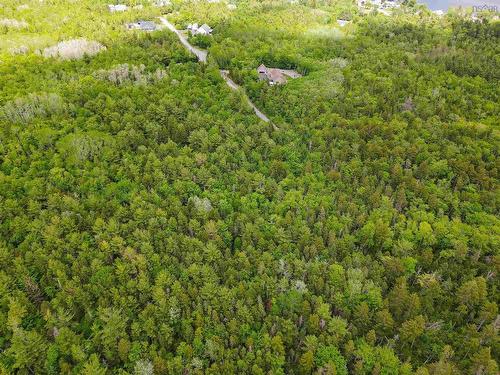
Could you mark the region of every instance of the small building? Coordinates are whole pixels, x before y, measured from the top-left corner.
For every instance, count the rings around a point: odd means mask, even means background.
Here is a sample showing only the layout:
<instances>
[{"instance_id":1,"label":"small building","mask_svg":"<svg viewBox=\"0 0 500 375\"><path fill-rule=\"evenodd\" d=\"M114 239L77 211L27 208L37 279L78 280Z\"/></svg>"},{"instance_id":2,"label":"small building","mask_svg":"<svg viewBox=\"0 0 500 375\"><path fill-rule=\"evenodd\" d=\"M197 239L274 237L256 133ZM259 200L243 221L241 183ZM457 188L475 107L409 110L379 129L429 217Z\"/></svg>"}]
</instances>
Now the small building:
<instances>
[{"instance_id":1,"label":"small building","mask_svg":"<svg viewBox=\"0 0 500 375\"><path fill-rule=\"evenodd\" d=\"M267 68L263 63L257 68L257 72L260 80L265 80L271 85L276 85L283 84L287 82L287 78L298 78L302 76L299 73L293 70L280 69L276 68Z\"/></svg>"},{"instance_id":2,"label":"small building","mask_svg":"<svg viewBox=\"0 0 500 375\"><path fill-rule=\"evenodd\" d=\"M108 4L108 8L110 12L114 13L115 12L123 12L127 10L128 9L127 5L123 4L118 4L114 5L112 4Z\"/></svg>"},{"instance_id":3,"label":"small building","mask_svg":"<svg viewBox=\"0 0 500 375\"><path fill-rule=\"evenodd\" d=\"M208 26L207 24L203 24L202 26L198 28L198 29L195 33L195 34L200 35L209 35L212 33L213 29Z\"/></svg>"},{"instance_id":4,"label":"small building","mask_svg":"<svg viewBox=\"0 0 500 375\"><path fill-rule=\"evenodd\" d=\"M152 31L156 30L157 29L157 25L152 21L145 21L141 20L134 23L130 23L126 25L127 29L132 30Z\"/></svg>"},{"instance_id":5,"label":"small building","mask_svg":"<svg viewBox=\"0 0 500 375\"><path fill-rule=\"evenodd\" d=\"M358 8L362 9L375 8L396 8L400 6L400 4L395 0L358 0L357 2Z\"/></svg>"},{"instance_id":6,"label":"small building","mask_svg":"<svg viewBox=\"0 0 500 375\"><path fill-rule=\"evenodd\" d=\"M164 7L172 5L170 0L157 0L152 4L156 7Z\"/></svg>"},{"instance_id":7,"label":"small building","mask_svg":"<svg viewBox=\"0 0 500 375\"><path fill-rule=\"evenodd\" d=\"M383 7L388 8L398 8L400 6L398 2L394 0L385 0L384 4L383 2Z\"/></svg>"},{"instance_id":8,"label":"small building","mask_svg":"<svg viewBox=\"0 0 500 375\"><path fill-rule=\"evenodd\" d=\"M201 26L197 26L199 25L196 23L192 24L188 24L187 29L188 30L194 35L209 35L212 33L213 29L209 27L206 23Z\"/></svg>"},{"instance_id":9,"label":"small building","mask_svg":"<svg viewBox=\"0 0 500 375\"><path fill-rule=\"evenodd\" d=\"M194 24L188 24L187 26L187 30L191 31L194 34L198 29L198 24L196 23L192 23Z\"/></svg>"},{"instance_id":10,"label":"small building","mask_svg":"<svg viewBox=\"0 0 500 375\"><path fill-rule=\"evenodd\" d=\"M482 18L479 17L476 13L472 13L470 17L470 19L474 22L482 23L480 22L482 22Z\"/></svg>"},{"instance_id":11,"label":"small building","mask_svg":"<svg viewBox=\"0 0 500 375\"><path fill-rule=\"evenodd\" d=\"M270 85L283 84L287 82L287 79L283 73L278 69L269 69L267 74L268 80Z\"/></svg>"},{"instance_id":12,"label":"small building","mask_svg":"<svg viewBox=\"0 0 500 375\"><path fill-rule=\"evenodd\" d=\"M338 19L337 22L340 27L344 27L345 26L349 23L351 22L348 20L342 19Z\"/></svg>"},{"instance_id":13,"label":"small building","mask_svg":"<svg viewBox=\"0 0 500 375\"><path fill-rule=\"evenodd\" d=\"M267 74L268 70L266 66L263 64L262 64L257 68L257 72L259 76L259 78L264 79L268 78L267 77Z\"/></svg>"}]
</instances>

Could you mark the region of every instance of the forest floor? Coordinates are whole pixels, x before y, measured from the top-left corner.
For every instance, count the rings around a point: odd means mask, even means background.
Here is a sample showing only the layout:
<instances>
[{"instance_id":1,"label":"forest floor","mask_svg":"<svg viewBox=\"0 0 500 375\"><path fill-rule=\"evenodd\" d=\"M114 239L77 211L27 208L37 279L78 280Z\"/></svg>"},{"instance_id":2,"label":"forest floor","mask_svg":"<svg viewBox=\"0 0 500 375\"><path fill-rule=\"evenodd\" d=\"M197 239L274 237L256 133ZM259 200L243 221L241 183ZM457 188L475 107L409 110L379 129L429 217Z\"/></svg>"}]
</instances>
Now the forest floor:
<instances>
[{"instance_id":1,"label":"forest floor","mask_svg":"<svg viewBox=\"0 0 500 375\"><path fill-rule=\"evenodd\" d=\"M181 42L191 53L195 54L200 62L207 63L207 58L208 52L197 48L193 46L189 43L187 39L180 31L176 29L174 25L168 21L165 17L159 17L159 18L163 25L176 34ZM234 82L229 76L229 71L225 70L219 70L222 77L231 89L235 90L239 90L241 87ZM244 94L246 99L248 103L252 108L257 116L262 120L266 122L270 122L269 118L261 111L259 110L246 94ZM273 125L276 130L276 126Z\"/></svg>"}]
</instances>

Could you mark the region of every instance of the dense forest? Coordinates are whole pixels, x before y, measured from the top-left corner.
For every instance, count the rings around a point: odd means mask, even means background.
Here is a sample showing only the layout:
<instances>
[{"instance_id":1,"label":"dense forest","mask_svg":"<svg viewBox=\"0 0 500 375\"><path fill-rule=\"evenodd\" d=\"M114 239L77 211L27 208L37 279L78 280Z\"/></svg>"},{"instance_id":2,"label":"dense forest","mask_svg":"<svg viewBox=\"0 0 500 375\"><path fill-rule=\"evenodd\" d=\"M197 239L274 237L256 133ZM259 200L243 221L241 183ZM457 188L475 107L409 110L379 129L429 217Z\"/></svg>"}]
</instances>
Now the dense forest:
<instances>
[{"instance_id":1,"label":"dense forest","mask_svg":"<svg viewBox=\"0 0 500 375\"><path fill-rule=\"evenodd\" d=\"M261 374L498 375L500 351L499 279L500 263L499 173L500 23L487 14L473 22L467 13L451 12L441 18L410 1L390 15L359 12L354 1L314 0L294 2L245 0L228 3L180 0L155 6L154 1L128 1L128 11L112 13L102 0L5 0L0 5L0 374ZM141 19L157 21L164 14L182 30L190 22L208 23L214 30L211 36L189 36L190 41L209 52L206 65L197 61L167 28L151 32L127 30L123 24ZM298 71L304 76L273 87L259 79L255 68L260 64ZM231 91L218 72L225 68L242 89ZM247 103L247 95L272 121L262 122ZM345 28L337 25L338 17L351 20Z\"/></svg>"}]
</instances>

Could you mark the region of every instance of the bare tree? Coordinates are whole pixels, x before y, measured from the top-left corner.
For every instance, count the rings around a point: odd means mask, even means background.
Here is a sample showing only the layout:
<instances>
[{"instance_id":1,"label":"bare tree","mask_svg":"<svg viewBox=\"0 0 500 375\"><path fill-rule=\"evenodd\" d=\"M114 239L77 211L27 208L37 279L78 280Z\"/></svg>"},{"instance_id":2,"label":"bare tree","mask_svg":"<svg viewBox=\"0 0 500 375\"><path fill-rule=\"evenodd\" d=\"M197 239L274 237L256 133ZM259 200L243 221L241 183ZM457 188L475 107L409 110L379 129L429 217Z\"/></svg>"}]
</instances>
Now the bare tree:
<instances>
[{"instance_id":1,"label":"bare tree","mask_svg":"<svg viewBox=\"0 0 500 375\"><path fill-rule=\"evenodd\" d=\"M56 57L65 60L73 60L82 58L86 55L89 56L93 56L102 51L106 49L106 47L98 42L94 41L89 41L85 39L72 39L74 40L63 41L54 46L48 47L43 50L42 55L48 58L52 57Z\"/></svg>"}]
</instances>

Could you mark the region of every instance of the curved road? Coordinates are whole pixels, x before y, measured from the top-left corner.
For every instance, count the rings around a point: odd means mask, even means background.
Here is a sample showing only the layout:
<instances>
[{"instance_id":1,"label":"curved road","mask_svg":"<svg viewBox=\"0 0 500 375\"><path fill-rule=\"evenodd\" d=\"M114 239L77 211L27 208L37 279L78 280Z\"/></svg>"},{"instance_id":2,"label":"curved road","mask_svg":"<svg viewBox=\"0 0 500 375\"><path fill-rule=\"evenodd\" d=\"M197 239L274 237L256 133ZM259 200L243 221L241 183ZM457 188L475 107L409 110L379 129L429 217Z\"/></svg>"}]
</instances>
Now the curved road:
<instances>
[{"instance_id":1,"label":"curved road","mask_svg":"<svg viewBox=\"0 0 500 375\"><path fill-rule=\"evenodd\" d=\"M192 53L197 56L198 60L203 63L207 63L207 56L208 52L197 48L191 45L183 34L175 28L175 26L171 23L164 17L159 17L159 18L163 25L176 34L183 45ZM235 83L229 76L229 71L225 70L219 70L222 77L231 89L235 90L239 90L240 86ZM270 122L269 118L257 108L249 98L246 94L245 96L248 103L252 108L257 116L262 120L266 122ZM274 129L278 128L273 124Z\"/></svg>"},{"instance_id":2,"label":"curved road","mask_svg":"<svg viewBox=\"0 0 500 375\"><path fill-rule=\"evenodd\" d=\"M239 90L240 86L235 83L229 76L229 71L225 70L220 70L220 73L222 77L226 82L231 89L235 90ZM253 109L256 115L261 119L266 122L270 121L268 117L258 109L248 97L246 94L245 96L248 103Z\"/></svg>"},{"instance_id":3,"label":"curved road","mask_svg":"<svg viewBox=\"0 0 500 375\"><path fill-rule=\"evenodd\" d=\"M197 48L193 46L188 42L186 37L179 31L178 31L172 23L170 23L167 19L163 17L159 17L159 18L163 25L176 34L181 42L191 53L195 54L200 62L206 63L207 59L207 51L202 50Z\"/></svg>"}]
</instances>

